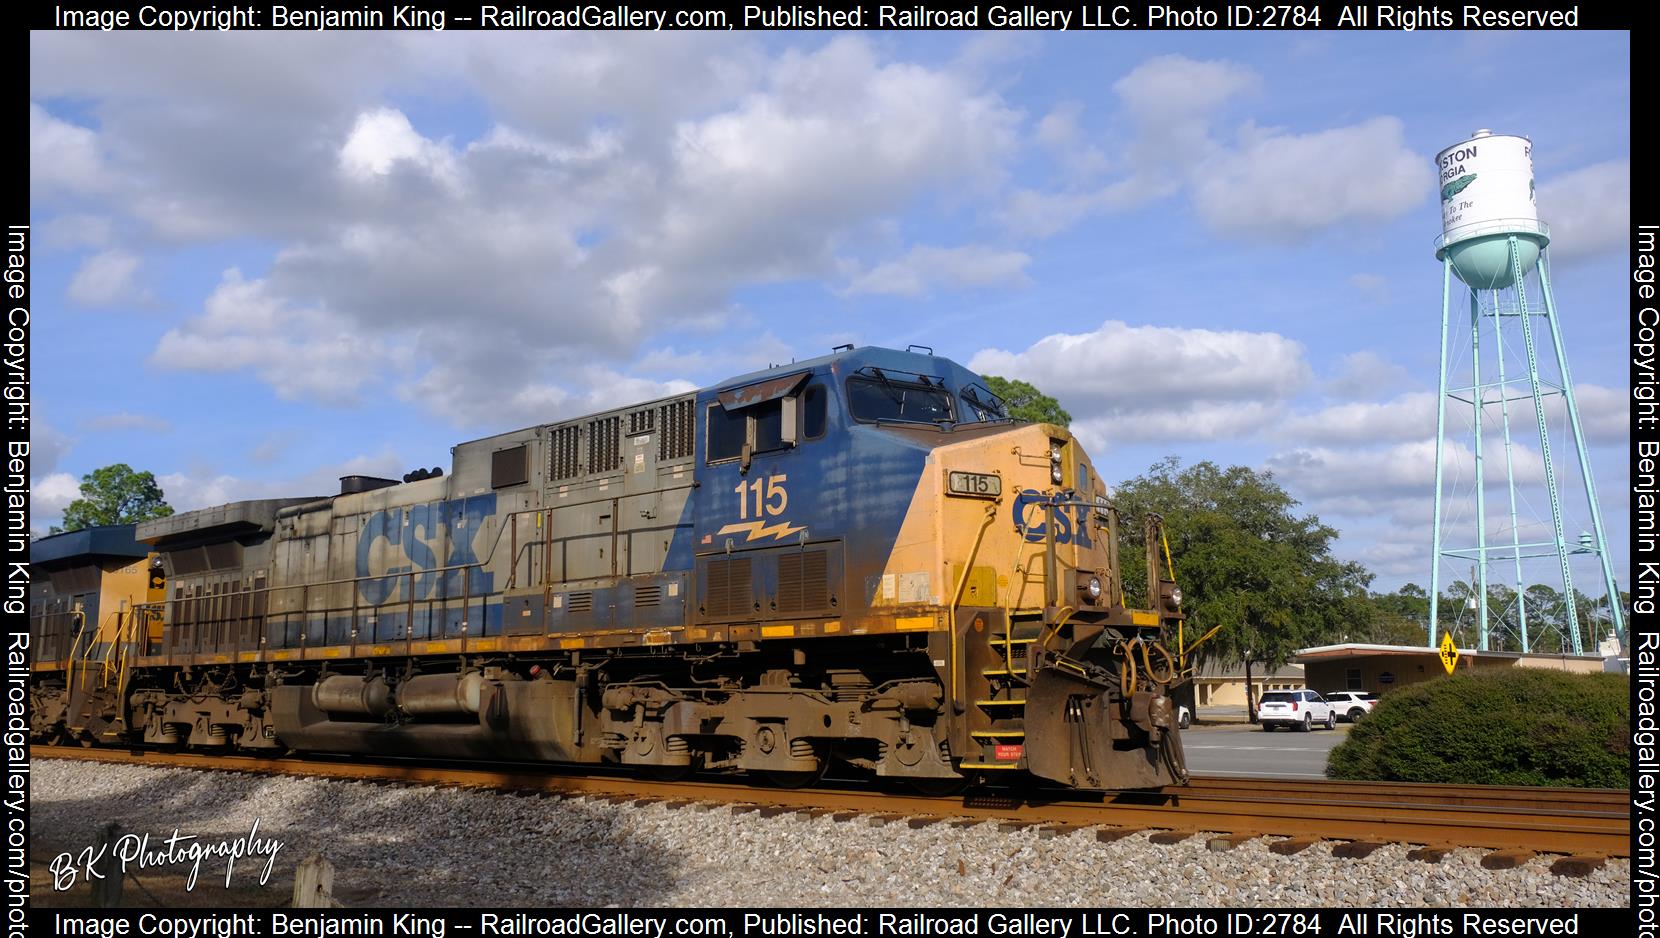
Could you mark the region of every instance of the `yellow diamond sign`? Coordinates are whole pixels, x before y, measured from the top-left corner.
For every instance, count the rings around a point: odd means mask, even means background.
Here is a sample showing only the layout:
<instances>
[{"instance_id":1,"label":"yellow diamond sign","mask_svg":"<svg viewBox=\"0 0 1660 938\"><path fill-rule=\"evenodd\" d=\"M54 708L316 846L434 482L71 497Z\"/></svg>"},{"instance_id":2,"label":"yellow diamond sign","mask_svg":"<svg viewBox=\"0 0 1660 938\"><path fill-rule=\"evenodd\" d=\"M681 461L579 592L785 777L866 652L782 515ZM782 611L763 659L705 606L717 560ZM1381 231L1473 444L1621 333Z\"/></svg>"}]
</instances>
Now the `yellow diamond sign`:
<instances>
[{"instance_id":1,"label":"yellow diamond sign","mask_svg":"<svg viewBox=\"0 0 1660 938\"><path fill-rule=\"evenodd\" d=\"M1439 656L1448 674L1452 674L1458 662L1459 653L1449 633L1444 633L1439 649Z\"/></svg>"}]
</instances>

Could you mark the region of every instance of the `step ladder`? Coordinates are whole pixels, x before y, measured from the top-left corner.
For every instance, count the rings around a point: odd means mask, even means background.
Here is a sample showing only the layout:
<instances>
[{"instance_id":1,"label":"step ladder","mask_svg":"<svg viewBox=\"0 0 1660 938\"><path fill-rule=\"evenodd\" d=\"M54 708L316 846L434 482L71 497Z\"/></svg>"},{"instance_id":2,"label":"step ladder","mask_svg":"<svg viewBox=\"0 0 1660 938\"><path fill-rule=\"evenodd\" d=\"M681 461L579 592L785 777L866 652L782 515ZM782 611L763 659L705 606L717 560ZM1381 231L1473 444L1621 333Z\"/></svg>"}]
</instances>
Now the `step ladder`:
<instances>
[{"instance_id":1,"label":"step ladder","mask_svg":"<svg viewBox=\"0 0 1660 938\"><path fill-rule=\"evenodd\" d=\"M994 663L982 669L977 681L973 709L968 716L970 738L973 746L959 767L963 770L982 771L1016 771L1025 769L1024 742L1025 737L1024 722L1026 692L1030 685L1028 666L1030 645L1040 640L1043 629L1041 622L1021 620L1000 631L987 634L987 645L994 653Z\"/></svg>"}]
</instances>

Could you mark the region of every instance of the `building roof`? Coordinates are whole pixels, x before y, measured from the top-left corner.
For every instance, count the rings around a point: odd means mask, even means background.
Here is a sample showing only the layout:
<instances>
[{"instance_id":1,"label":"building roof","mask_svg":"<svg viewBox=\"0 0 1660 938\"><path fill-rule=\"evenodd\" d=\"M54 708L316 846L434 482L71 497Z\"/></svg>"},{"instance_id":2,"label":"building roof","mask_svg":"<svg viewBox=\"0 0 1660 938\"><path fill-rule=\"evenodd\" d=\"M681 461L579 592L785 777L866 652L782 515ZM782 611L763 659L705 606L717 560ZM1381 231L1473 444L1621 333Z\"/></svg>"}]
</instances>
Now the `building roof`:
<instances>
[{"instance_id":1,"label":"building roof","mask_svg":"<svg viewBox=\"0 0 1660 938\"><path fill-rule=\"evenodd\" d=\"M1345 643L1304 649L1294 657L1292 661L1303 662L1359 657L1439 655L1435 647L1390 645L1358 643ZM1492 658L1566 659L1587 658L1601 660L1602 655L1594 654L1578 655L1555 653L1528 653L1495 650L1481 651L1473 649L1460 648L1458 654Z\"/></svg>"}]
</instances>

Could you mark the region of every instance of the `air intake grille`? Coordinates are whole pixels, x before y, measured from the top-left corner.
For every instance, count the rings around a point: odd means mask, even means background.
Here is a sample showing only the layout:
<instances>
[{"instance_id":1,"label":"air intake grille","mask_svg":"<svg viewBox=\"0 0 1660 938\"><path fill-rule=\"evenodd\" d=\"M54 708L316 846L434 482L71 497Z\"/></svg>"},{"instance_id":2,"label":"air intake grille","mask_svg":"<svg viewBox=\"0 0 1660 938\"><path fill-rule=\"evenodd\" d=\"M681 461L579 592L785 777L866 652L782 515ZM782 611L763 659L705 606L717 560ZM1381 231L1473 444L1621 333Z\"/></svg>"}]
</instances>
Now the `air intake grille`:
<instances>
[{"instance_id":1,"label":"air intake grille","mask_svg":"<svg viewBox=\"0 0 1660 938\"><path fill-rule=\"evenodd\" d=\"M621 418L616 416L591 420L588 425L589 435L589 449L588 472L595 473L615 471L621 464Z\"/></svg>"},{"instance_id":2,"label":"air intake grille","mask_svg":"<svg viewBox=\"0 0 1660 938\"><path fill-rule=\"evenodd\" d=\"M693 401L688 399L659 406L661 430L659 437L658 462L688 458L692 456L694 446Z\"/></svg>"},{"instance_id":3,"label":"air intake grille","mask_svg":"<svg viewBox=\"0 0 1660 938\"><path fill-rule=\"evenodd\" d=\"M580 613L591 612L593 607L593 592L574 592L567 595L568 603L568 611L572 613Z\"/></svg>"},{"instance_id":4,"label":"air intake grille","mask_svg":"<svg viewBox=\"0 0 1660 938\"><path fill-rule=\"evenodd\" d=\"M634 606L638 608L657 607L661 605L662 586L656 585L636 587L634 595Z\"/></svg>"},{"instance_id":5,"label":"air intake grille","mask_svg":"<svg viewBox=\"0 0 1660 938\"><path fill-rule=\"evenodd\" d=\"M581 465L579 449L580 437L580 428L574 425L557 428L551 433L550 454L550 478L556 480L573 478L581 474Z\"/></svg>"},{"instance_id":6,"label":"air intake grille","mask_svg":"<svg viewBox=\"0 0 1660 938\"><path fill-rule=\"evenodd\" d=\"M654 428L654 421L655 411L649 408L629 412L628 418L628 434L632 435L651 432Z\"/></svg>"}]
</instances>

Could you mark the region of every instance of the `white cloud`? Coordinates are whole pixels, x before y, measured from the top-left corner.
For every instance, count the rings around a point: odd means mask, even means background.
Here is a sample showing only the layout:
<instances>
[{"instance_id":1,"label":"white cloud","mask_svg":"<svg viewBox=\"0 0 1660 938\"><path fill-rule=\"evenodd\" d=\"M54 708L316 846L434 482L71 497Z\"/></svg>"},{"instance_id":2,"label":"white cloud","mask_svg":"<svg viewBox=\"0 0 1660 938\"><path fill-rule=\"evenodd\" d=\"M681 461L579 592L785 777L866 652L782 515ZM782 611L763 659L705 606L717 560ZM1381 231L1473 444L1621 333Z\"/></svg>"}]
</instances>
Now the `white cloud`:
<instances>
[{"instance_id":1,"label":"white cloud","mask_svg":"<svg viewBox=\"0 0 1660 938\"><path fill-rule=\"evenodd\" d=\"M1556 260L1572 260L1607 253L1625 253L1630 231L1631 167L1629 160L1613 160L1592 165L1555 178L1539 186L1537 200L1540 216L1551 228L1550 254Z\"/></svg>"},{"instance_id":2,"label":"white cloud","mask_svg":"<svg viewBox=\"0 0 1660 938\"><path fill-rule=\"evenodd\" d=\"M80 497L78 478L67 473L52 473L32 482L30 494L31 527L36 534L43 534L61 519L63 512L72 502Z\"/></svg>"},{"instance_id":3,"label":"white cloud","mask_svg":"<svg viewBox=\"0 0 1660 938\"><path fill-rule=\"evenodd\" d=\"M1021 285L1027 282L1025 268L1031 259L1027 254L1016 251L1004 251L977 245L948 248L919 245L900 257L855 274L842 292L847 295L878 294L919 297L931 294L936 288L950 290L1007 285Z\"/></svg>"},{"instance_id":4,"label":"white cloud","mask_svg":"<svg viewBox=\"0 0 1660 938\"><path fill-rule=\"evenodd\" d=\"M161 474L156 477L168 503L177 511L182 512L252 499L315 497L332 495L339 491L338 477L360 474L396 479L410 468L392 451L377 454L356 456L343 462L319 468L296 477L284 479L251 479L207 469Z\"/></svg>"},{"instance_id":5,"label":"white cloud","mask_svg":"<svg viewBox=\"0 0 1660 938\"><path fill-rule=\"evenodd\" d=\"M1298 414L1285 420L1278 428L1278 435L1286 439L1315 443L1361 444L1417 440L1434 433L1437 407L1434 392L1412 392L1382 403L1360 402L1336 404L1311 413Z\"/></svg>"},{"instance_id":6,"label":"white cloud","mask_svg":"<svg viewBox=\"0 0 1660 938\"><path fill-rule=\"evenodd\" d=\"M74 192L96 191L104 186L105 171L99 150L98 134L91 130L54 118L41 105L30 103L29 160L31 186L40 191L63 190Z\"/></svg>"},{"instance_id":7,"label":"white cloud","mask_svg":"<svg viewBox=\"0 0 1660 938\"><path fill-rule=\"evenodd\" d=\"M1214 112L1230 99L1258 90L1261 79L1250 69L1224 61L1196 61L1176 54L1148 59L1112 85L1135 130L1113 162L1125 170L1121 177L1096 186L1084 186L1081 179L1059 192L1022 188L1012 192L1001 212L1004 223L1016 234L1048 238L1092 215L1126 212L1179 192L1189 170L1216 148L1209 135ZM1078 137L1074 116L1060 109L1038 124L1039 141L1053 146ZM1090 169L1100 168L1109 158L1102 156L1085 161Z\"/></svg>"},{"instance_id":8,"label":"white cloud","mask_svg":"<svg viewBox=\"0 0 1660 938\"><path fill-rule=\"evenodd\" d=\"M1195 172L1193 202L1204 222L1221 233L1292 243L1343 222L1387 222L1421 203L1434 187L1433 166L1405 145L1402 121L1392 117L1378 117L1355 125L1305 134L1295 134L1247 126L1241 132L1238 145L1214 156Z\"/></svg>"},{"instance_id":9,"label":"white cloud","mask_svg":"<svg viewBox=\"0 0 1660 938\"><path fill-rule=\"evenodd\" d=\"M416 132L406 116L396 109L382 108L359 115L339 154L340 167L348 174L360 180L389 174L398 163L409 163L438 179L454 184L456 175L455 158L446 146L429 140Z\"/></svg>"},{"instance_id":10,"label":"white cloud","mask_svg":"<svg viewBox=\"0 0 1660 938\"><path fill-rule=\"evenodd\" d=\"M1408 371L1403 367L1371 351L1363 350L1344 355L1337 375L1326 384L1325 390L1328 395L1347 400L1362 400L1379 398L1405 385L1410 379Z\"/></svg>"},{"instance_id":11,"label":"white cloud","mask_svg":"<svg viewBox=\"0 0 1660 938\"><path fill-rule=\"evenodd\" d=\"M68 298L84 306L105 306L142 298L143 294L136 284L134 276L139 268L139 258L129 253L118 250L107 250L87 258L75 273L67 288Z\"/></svg>"},{"instance_id":12,"label":"white cloud","mask_svg":"<svg viewBox=\"0 0 1660 938\"><path fill-rule=\"evenodd\" d=\"M384 342L355 333L342 319L317 308L297 308L272 292L265 280L245 280L238 270L230 269L205 304L204 314L164 333L149 361L161 367L210 372L253 370L284 399L307 397L341 403L353 401L359 389L400 356Z\"/></svg>"},{"instance_id":13,"label":"white cloud","mask_svg":"<svg viewBox=\"0 0 1660 938\"><path fill-rule=\"evenodd\" d=\"M350 401L374 379L408 391L421 406L450 413L488 414L492 400L574 386L560 372L574 362L619 370L647 338L659 345L731 320L734 290L749 284L840 278L838 259L921 198L968 211L1002 186L1023 117L988 86L997 77L955 63L911 65L860 35L770 54L759 43L708 36L651 37L571 35L440 42L404 35L367 48L345 37L237 37L211 48L176 37L93 45L73 37L36 37L31 80L44 96L95 99L102 119L98 133L52 125L66 143L104 157L108 185L98 209L126 239L194 243L232 237L281 245L269 269L219 285L198 316L167 331L150 356L158 368L251 372L286 398ZM903 243L890 248L897 267L872 271L871 288L902 286L910 264L924 290L1017 279L1017 255L912 254ZM433 132L418 115L387 106L388 88L430 83L480 96L496 123L463 140ZM515 368L503 367L500 349L512 350Z\"/></svg>"},{"instance_id":14,"label":"white cloud","mask_svg":"<svg viewBox=\"0 0 1660 938\"><path fill-rule=\"evenodd\" d=\"M1287 401L1309 381L1310 371L1301 344L1275 333L1130 325L1110 320L1091 333L1048 335L1023 351L981 350L968 365L977 372L1027 380L1060 400L1083 430L1112 439L1208 439L1249 434L1277 417Z\"/></svg>"}]
</instances>

